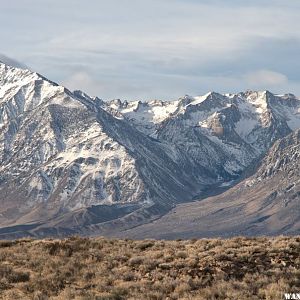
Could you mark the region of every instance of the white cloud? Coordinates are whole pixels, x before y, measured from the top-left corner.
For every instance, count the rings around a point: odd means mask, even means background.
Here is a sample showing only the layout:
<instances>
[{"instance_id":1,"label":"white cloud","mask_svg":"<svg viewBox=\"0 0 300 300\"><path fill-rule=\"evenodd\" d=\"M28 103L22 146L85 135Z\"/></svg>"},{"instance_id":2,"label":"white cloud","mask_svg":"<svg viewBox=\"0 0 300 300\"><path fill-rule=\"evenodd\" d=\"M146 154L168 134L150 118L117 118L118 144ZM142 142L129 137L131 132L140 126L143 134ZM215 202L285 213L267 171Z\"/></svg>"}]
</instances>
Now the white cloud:
<instances>
[{"instance_id":1,"label":"white cloud","mask_svg":"<svg viewBox=\"0 0 300 300\"><path fill-rule=\"evenodd\" d=\"M67 78L61 83L70 90L81 90L87 92L87 91L92 95L96 95L100 92L103 87L101 86L100 82L98 82L90 75L87 72L83 71L79 71L74 73L69 77Z\"/></svg>"},{"instance_id":2,"label":"white cloud","mask_svg":"<svg viewBox=\"0 0 300 300\"><path fill-rule=\"evenodd\" d=\"M106 100L118 98L127 99L129 100L136 99L137 95L139 95L145 99L150 99L149 96L150 95L154 97L156 95L151 94L151 88L147 84L139 83L141 82L136 83L131 81L126 78L110 78L104 75L102 79L84 70L74 72L61 81L61 84L66 87L70 90L81 90L87 93L91 96L97 96Z\"/></svg>"},{"instance_id":3,"label":"white cloud","mask_svg":"<svg viewBox=\"0 0 300 300\"><path fill-rule=\"evenodd\" d=\"M246 74L245 77L246 83L255 88L260 87L265 87L263 88L278 86L288 83L288 79L287 76L281 73L272 71L270 70L260 70L252 72Z\"/></svg>"},{"instance_id":4,"label":"white cloud","mask_svg":"<svg viewBox=\"0 0 300 300\"><path fill-rule=\"evenodd\" d=\"M55 81L62 83L71 89L81 89L92 95L123 98L127 97L140 98L181 96L186 93L200 93L212 90L230 92L247 88L260 89L278 89L276 91L300 93L300 87L296 83L300 80L298 56L300 45L300 31L295 29L295 22L300 12L300 4L295 1L273 0L255 0L248 2L237 0L224 1L220 0L109 0L90 0L89 5L79 0L47 0L47 10L44 9L46 3L36 0L21 1L17 7L13 1L1 1L0 26L6 29L0 32L0 40L4 41L1 51L23 60L35 70ZM39 30L42 23L43 31Z\"/></svg>"}]
</instances>

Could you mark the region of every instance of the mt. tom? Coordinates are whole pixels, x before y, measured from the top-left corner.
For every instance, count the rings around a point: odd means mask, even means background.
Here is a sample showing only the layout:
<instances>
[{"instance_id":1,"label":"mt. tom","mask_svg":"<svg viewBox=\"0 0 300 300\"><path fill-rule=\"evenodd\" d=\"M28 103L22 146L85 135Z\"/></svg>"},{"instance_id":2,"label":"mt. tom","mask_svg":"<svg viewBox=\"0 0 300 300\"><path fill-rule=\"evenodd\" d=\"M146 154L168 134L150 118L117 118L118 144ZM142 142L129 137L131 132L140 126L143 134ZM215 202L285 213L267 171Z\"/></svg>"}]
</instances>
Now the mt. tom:
<instances>
[{"instance_id":1,"label":"mt. tom","mask_svg":"<svg viewBox=\"0 0 300 300\"><path fill-rule=\"evenodd\" d=\"M281 159L292 168L293 163L289 158L288 152L276 150L283 142L291 147L288 138L276 143L272 149L277 158L272 166L272 158L263 158L277 140L284 138L300 127L300 100L292 94L276 95L268 91L260 92L251 91L223 95L213 92L197 97L186 96L174 101L127 102L119 100L104 101L96 97L91 97L80 91L72 92L34 72L0 63L0 215L0 237L41 236L49 235L60 236L76 233L83 234L118 234L157 219L179 204L217 194L254 173L257 167L261 175L250 179L256 184L274 175L279 167ZM292 205L300 198L297 192ZM201 211L201 201L195 202ZM291 203L286 201L286 208ZM243 216L250 212L245 210ZM263 165L259 167L260 159Z\"/></svg>"}]
</instances>

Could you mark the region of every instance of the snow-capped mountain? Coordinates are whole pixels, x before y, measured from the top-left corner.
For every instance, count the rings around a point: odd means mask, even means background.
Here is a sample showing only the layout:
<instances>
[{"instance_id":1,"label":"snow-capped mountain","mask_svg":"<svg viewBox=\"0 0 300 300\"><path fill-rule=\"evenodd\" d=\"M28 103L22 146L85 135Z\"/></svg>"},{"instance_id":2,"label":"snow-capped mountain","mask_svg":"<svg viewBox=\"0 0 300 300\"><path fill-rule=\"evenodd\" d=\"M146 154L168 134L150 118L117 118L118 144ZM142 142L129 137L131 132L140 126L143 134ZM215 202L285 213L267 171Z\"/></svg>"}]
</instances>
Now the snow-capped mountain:
<instances>
[{"instance_id":1,"label":"snow-capped mountain","mask_svg":"<svg viewBox=\"0 0 300 300\"><path fill-rule=\"evenodd\" d=\"M40 219L94 205L137 203L147 206L152 204L168 194L168 202L175 202L180 194L183 198L185 191L189 196L189 184L185 178L173 173L180 168L167 156L159 143L142 134L127 122L108 113L100 107L104 104L97 99L92 99L82 93L73 93L35 73L14 68L1 64L0 73L1 85L0 89L1 101L0 107L1 165L1 218L3 225L16 222L40 221ZM162 188L161 183L168 177L168 181ZM144 162L141 166L137 165L140 160ZM148 174L154 178L149 181Z\"/></svg>"},{"instance_id":2,"label":"snow-capped mountain","mask_svg":"<svg viewBox=\"0 0 300 300\"><path fill-rule=\"evenodd\" d=\"M214 92L198 97L186 96L174 101L129 102L120 100L104 101L96 97L92 98L80 91L72 92L34 72L16 68L0 63L0 169L0 223L2 227L29 224L61 224L70 228L83 225L107 223L117 218L132 226L163 213L178 203L189 201L216 188L227 186L238 180L245 170L265 154L274 142L300 127L300 102L294 95L275 95L267 91L222 95Z\"/></svg>"}]
</instances>

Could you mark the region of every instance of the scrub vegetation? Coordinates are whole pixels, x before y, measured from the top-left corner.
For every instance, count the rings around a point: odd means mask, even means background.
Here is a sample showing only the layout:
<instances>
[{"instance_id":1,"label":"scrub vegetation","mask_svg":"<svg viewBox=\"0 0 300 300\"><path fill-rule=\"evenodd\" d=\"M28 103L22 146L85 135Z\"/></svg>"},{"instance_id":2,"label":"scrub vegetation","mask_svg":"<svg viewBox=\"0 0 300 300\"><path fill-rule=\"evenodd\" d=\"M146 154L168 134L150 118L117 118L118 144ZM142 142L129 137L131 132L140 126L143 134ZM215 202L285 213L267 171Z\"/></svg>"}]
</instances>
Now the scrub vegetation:
<instances>
[{"instance_id":1,"label":"scrub vegetation","mask_svg":"<svg viewBox=\"0 0 300 300\"><path fill-rule=\"evenodd\" d=\"M25 239L13 241L0 241L0 299L34 299L38 300L51 299L93 299L102 300L143 299L147 300L168 299L282 299L284 292L300 292L300 237L279 237L274 238L252 238L238 237L230 239L211 239L166 241L162 240L143 240L139 241L123 239L91 238L72 237L65 239L47 239L43 240Z\"/></svg>"}]
</instances>

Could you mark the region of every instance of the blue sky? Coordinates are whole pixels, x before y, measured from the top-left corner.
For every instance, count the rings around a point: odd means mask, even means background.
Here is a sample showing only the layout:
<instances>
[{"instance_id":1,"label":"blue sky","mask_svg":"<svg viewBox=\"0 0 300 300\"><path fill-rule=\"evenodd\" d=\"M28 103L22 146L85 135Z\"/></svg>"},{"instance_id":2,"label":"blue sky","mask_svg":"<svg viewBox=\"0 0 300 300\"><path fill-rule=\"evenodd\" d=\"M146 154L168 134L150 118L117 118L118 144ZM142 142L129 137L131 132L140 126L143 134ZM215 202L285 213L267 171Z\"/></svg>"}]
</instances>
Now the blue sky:
<instances>
[{"instance_id":1,"label":"blue sky","mask_svg":"<svg viewBox=\"0 0 300 300\"><path fill-rule=\"evenodd\" d=\"M226 1L216 0L112 0L108 1L100 0L81 1L77 0L32 0L12 1L0 0L0 59L5 60L4 56L17 60L52 80L64 85L71 89L81 89L89 94L105 99L119 98L131 100L136 99L174 99L186 94L197 95L213 90L219 92L236 92L248 89L270 90L279 93L291 92L300 95L300 58L300 32L298 22L300 11L300 1L289 0L251 1L230 0Z\"/></svg>"}]
</instances>

